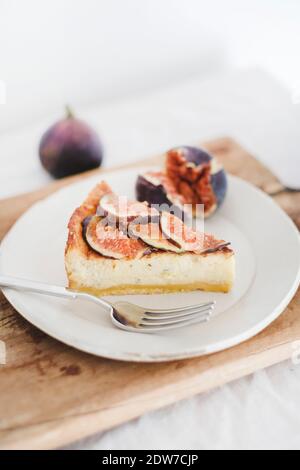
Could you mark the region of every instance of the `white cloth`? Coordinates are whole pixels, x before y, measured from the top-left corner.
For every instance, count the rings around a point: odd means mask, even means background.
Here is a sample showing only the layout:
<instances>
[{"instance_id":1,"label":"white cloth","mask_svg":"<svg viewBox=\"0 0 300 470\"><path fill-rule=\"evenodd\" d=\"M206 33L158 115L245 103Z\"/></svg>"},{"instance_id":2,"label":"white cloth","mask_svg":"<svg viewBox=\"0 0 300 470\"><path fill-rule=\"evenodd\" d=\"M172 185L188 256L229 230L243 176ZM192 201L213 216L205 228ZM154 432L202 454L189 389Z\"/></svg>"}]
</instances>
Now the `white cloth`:
<instances>
[{"instance_id":1,"label":"white cloth","mask_svg":"<svg viewBox=\"0 0 300 470\"><path fill-rule=\"evenodd\" d=\"M188 450L192 449L203 450L238 449L242 450L249 449L300 449L300 366L294 366L290 360L257 373L251 376L244 378L205 394L199 395L164 409L150 413L138 419L107 432L87 439L68 447L72 449L120 449L124 450L145 449L179 449Z\"/></svg>"},{"instance_id":2,"label":"white cloth","mask_svg":"<svg viewBox=\"0 0 300 470\"><path fill-rule=\"evenodd\" d=\"M148 96L110 105L98 106L85 110L76 110L78 115L94 125L103 138L106 149L105 166L118 165L164 151L170 147L226 135L234 137L268 165L273 168L287 185L300 185L299 168L300 135L299 130L299 107L292 104L290 96L276 81L263 72L253 70L231 74L224 77L207 81L194 80L173 88L159 91ZM159 411L151 413L115 429L82 441L70 447L84 449L177 449L222 449L271 448L300 449L300 366L293 366L291 360L283 363L205 394L200 395ZM33 189L46 184L49 178L39 165L37 157L37 145L41 134L51 122L53 116L47 121L22 131L1 136L0 147L0 198Z\"/></svg>"}]
</instances>

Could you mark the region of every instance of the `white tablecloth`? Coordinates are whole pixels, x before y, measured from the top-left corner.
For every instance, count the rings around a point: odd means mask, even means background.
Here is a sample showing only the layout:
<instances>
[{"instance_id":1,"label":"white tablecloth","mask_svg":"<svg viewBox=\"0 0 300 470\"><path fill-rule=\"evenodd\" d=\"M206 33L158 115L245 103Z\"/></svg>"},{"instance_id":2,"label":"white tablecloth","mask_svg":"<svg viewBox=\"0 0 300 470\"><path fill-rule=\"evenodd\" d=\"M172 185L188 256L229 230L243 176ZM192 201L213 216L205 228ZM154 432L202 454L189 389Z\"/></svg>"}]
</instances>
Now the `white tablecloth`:
<instances>
[{"instance_id":1,"label":"white tablecloth","mask_svg":"<svg viewBox=\"0 0 300 470\"><path fill-rule=\"evenodd\" d=\"M225 386L206 394L199 395L159 411L148 414L134 421L106 433L90 438L67 448L76 449L181 449L196 449L200 450L229 449L300 449L300 365L294 367L292 362L288 361Z\"/></svg>"},{"instance_id":2,"label":"white tablecloth","mask_svg":"<svg viewBox=\"0 0 300 470\"><path fill-rule=\"evenodd\" d=\"M205 81L195 79L179 86L153 93L149 96L110 105L98 106L83 110L77 110L77 114L94 124L103 138L106 149L106 166L117 165L163 151L169 147L225 135L234 137L278 173L287 185L300 186L299 150L300 146L299 121L299 106L293 104L290 95L274 79L262 72L254 70L229 74L221 78ZM167 408L147 415L113 430L77 443L72 448L91 449L160 449L283 448L300 448L300 367L289 361L205 394L200 395ZM37 158L37 145L41 134L55 115L35 126L2 136L0 142L0 198L41 186L50 179L40 167Z\"/></svg>"}]
</instances>

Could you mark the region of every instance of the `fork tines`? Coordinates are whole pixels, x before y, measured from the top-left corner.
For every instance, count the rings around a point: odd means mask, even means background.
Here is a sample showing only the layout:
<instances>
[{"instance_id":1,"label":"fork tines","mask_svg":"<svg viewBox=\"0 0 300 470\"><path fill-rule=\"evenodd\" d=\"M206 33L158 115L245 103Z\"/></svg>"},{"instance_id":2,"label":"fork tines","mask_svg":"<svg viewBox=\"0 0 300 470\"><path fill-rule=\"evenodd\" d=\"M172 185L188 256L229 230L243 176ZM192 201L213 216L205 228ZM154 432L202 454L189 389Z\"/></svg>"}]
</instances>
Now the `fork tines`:
<instances>
[{"instance_id":1,"label":"fork tines","mask_svg":"<svg viewBox=\"0 0 300 470\"><path fill-rule=\"evenodd\" d=\"M167 327L168 329L173 328L186 326L190 324L210 321L211 317L216 304L216 302L208 302L208 303L173 309L161 310L152 310L150 309L145 312L139 326L139 329L151 330L155 331L162 330Z\"/></svg>"}]
</instances>

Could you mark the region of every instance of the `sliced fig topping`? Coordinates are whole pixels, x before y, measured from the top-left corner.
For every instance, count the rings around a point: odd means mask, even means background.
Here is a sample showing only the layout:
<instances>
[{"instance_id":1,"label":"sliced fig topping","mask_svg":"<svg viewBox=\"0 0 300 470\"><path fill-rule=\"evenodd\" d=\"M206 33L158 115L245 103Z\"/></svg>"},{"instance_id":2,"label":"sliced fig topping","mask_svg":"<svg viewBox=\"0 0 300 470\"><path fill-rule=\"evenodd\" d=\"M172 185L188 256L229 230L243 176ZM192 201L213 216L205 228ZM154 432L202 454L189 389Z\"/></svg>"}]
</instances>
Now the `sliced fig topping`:
<instances>
[{"instance_id":1,"label":"sliced fig topping","mask_svg":"<svg viewBox=\"0 0 300 470\"><path fill-rule=\"evenodd\" d=\"M86 234L88 226L90 222L93 217L94 216L89 216L85 218L82 222L82 234L85 241L87 241L86 238Z\"/></svg>"},{"instance_id":2,"label":"sliced fig topping","mask_svg":"<svg viewBox=\"0 0 300 470\"><path fill-rule=\"evenodd\" d=\"M125 220L129 222L135 219L150 221L155 219L159 220L159 215L158 211L154 208L149 207L147 202L130 201L127 197L120 197L112 193L105 195L101 198L97 212L98 215L102 216L106 214L115 218Z\"/></svg>"},{"instance_id":3,"label":"sliced fig topping","mask_svg":"<svg viewBox=\"0 0 300 470\"><path fill-rule=\"evenodd\" d=\"M196 231L186 225L177 217L165 211L161 216L161 227L164 234L171 240L178 245L184 250L194 252L200 254L217 251L224 247L229 245L231 243L227 243L222 240L218 240L211 235Z\"/></svg>"},{"instance_id":4,"label":"sliced fig topping","mask_svg":"<svg viewBox=\"0 0 300 470\"><path fill-rule=\"evenodd\" d=\"M127 258L134 259L141 258L147 250L147 246L140 240L130 238L124 233L116 227L108 225L105 220L98 216L94 216L89 222L86 231L86 239L91 248L106 257L117 259L122 259Z\"/></svg>"},{"instance_id":5,"label":"sliced fig topping","mask_svg":"<svg viewBox=\"0 0 300 470\"><path fill-rule=\"evenodd\" d=\"M204 244L203 251L199 252L201 254L207 253L211 253L222 250L222 249L231 245L231 243L230 242L226 242L222 240L218 240L212 235L204 233ZM199 253L196 250L195 253Z\"/></svg>"},{"instance_id":6,"label":"sliced fig topping","mask_svg":"<svg viewBox=\"0 0 300 470\"><path fill-rule=\"evenodd\" d=\"M192 229L183 223L182 220L167 212L163 212L161 216L161 228L163 233L171 240L179 246L186 251L195 251L201 249L203 246L204 239L204 235L196 232Z\"/></svg>"},{"instance_id":7,"label":"sliced fig topping","mask_svg":"<svg viewBox=\"0 0 300 470\"><path fill-rule=\"evenodd\" d=\"M139 224L131 223L128 228L129 235L142 240L147 244L157 249L179 253L184 252L180 247L176 246L173 242L168 240L164 234L163 234L159 224L157 223Z\"/></svg>"}]
</instances>

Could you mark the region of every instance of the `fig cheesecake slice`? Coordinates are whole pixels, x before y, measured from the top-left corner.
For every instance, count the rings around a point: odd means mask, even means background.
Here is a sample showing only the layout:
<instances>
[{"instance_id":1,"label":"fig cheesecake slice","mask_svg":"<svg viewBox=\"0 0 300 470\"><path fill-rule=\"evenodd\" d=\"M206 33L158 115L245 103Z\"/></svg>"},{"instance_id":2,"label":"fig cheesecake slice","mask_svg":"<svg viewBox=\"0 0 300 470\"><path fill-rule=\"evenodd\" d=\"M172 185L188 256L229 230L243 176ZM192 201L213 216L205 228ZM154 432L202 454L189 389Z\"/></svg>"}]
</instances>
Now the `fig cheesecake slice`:
<instances>
[{"instance_id":1,"label":"fig cheesecake slice","mask_svg":"<svg viewBox=\"0 0 300 470\"><path fill-rule=\"evenodd\" d=\"M227 293L232 289L235 275L235 256L230 244L211 235L199 233L184 225L180 219L152 208L143 202L122 200L118 205L118 197L104 181L95 187L81 206L74 211L68 226L69 233L65 253L65 264L70 288L101 296L108 295L166 293L199 290L221 292Z\"/></svg>"}]
</instances>

